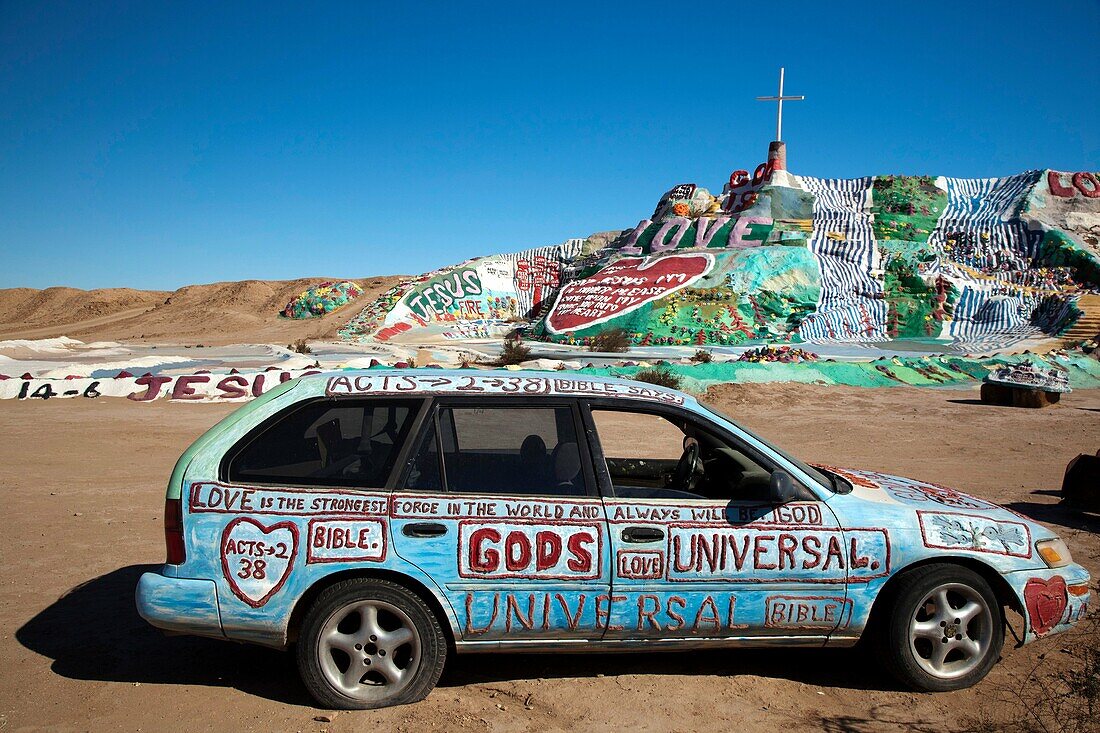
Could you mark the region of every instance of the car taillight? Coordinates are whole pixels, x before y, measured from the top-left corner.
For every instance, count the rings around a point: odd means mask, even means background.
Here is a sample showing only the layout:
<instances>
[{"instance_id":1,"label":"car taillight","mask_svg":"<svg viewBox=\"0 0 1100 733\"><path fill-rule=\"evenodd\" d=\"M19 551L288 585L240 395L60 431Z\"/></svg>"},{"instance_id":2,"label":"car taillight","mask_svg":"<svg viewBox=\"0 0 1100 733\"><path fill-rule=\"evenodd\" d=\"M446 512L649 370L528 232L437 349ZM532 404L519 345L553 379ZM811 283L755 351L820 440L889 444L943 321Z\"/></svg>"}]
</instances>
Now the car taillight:
<instances>
[{"instance_id":1,"label":"car taillight","mask_svg":"<svg viewBox=\"0 0 1100 733\"><path fill-rule=\"evenodd\" d=\"M164 527L167 556L166 564L179 565L185 563L186 555L183 535L182 514L182 503L180 498L175 499L166 499L164 515Z\"/></svg>"}]
</instances>

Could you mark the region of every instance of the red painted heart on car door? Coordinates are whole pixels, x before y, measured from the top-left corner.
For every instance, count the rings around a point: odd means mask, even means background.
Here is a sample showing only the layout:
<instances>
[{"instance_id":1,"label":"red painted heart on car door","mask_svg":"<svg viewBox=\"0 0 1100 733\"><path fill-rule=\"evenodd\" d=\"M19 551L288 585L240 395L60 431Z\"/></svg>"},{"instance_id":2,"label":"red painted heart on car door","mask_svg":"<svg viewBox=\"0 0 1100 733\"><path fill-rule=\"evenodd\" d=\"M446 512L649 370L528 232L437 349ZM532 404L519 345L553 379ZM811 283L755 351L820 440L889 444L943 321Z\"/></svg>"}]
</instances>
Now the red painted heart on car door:
<instances>
[{"instance_id":1,"label":"red painted heart on car door","mask_svg":"<svg viewBox=\"0 0 1100 733\"><path fill-rule=\"evenodd\" d=\"M286 521L267 526L249 517L240 517L229 522L223 532L221 547L223 573L233 593L240 599L254 608L264 605L284 584L290 575L298 549L298 529L292 522Z\"/></svg>"},{"instance_id":2,"label":"red painted heart on car door","mask_svg":"<svg viewBox=\"0 0 1100 733\"><path fill-rule=\"evenodd\" d=\"M568 283L561 290L546 320L547 329L555 333L574 331L592 326L626 314L690 285L709 271L714 261L710 254L694 253L652 258L622 258L586 278Z\"/></svg>"},{"instance_id":3,"label":"red painted heart on car door","mask_svg":"<svg viewBox=\"0 0 1100 733\"><path fill-rule=\"evenodd\" d=\"M1050 631L1061 619L1068 602L1067 586L1063 576L1055 576L1047 580L1036 578L1029 579L1025 585L1024 596L1026 606L1032 629L1036 635L1042 635Z\"/></svg>"}]
</instances>

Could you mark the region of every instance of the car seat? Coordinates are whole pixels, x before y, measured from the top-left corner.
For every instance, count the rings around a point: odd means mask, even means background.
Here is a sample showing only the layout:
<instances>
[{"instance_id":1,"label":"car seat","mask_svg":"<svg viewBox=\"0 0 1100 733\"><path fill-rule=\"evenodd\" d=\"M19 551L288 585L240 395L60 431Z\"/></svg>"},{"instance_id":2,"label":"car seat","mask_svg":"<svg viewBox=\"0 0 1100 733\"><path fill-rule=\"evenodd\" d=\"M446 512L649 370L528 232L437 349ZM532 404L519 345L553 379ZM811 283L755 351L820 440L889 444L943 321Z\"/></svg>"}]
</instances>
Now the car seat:
<instances>
[{"instance_id":1,"label":"car seat","mask_svg":"<svg viewBox=\"0 0 1100 733\"><path fill-rule=\"evenodd\" d=\"M320 463L322 468L327 468L339 458L342 446L342 435L339 418L335 418L315 427Z\"/></svg>"},{"instance_id":2,"label":"car seat","mask_svg":"<svg viewBox=\"0 0 1100 733\"><path fill-rule=\"evenodd\" d=\"M519 473L528 484L527 488L536 493L544 492L551 487L550 467L547 452L546 444L542 437L536 434L530 434L524 439L519 452L520 465L518 467Z\"/></svg>"},{"instance_id":3,"label":"car seat","mask_svg":"<svg viewBox=\"0 0 1100 733\"><path fill-rule=\"evenodd\" d=\"M581 464L578 446L573 442L564 442L557 445L553 452L552 458L555 480L557 484L557 493L568 495L581 495L585 493L584 488L579 481L581 469Z\"/></svg>"}]
</instances>

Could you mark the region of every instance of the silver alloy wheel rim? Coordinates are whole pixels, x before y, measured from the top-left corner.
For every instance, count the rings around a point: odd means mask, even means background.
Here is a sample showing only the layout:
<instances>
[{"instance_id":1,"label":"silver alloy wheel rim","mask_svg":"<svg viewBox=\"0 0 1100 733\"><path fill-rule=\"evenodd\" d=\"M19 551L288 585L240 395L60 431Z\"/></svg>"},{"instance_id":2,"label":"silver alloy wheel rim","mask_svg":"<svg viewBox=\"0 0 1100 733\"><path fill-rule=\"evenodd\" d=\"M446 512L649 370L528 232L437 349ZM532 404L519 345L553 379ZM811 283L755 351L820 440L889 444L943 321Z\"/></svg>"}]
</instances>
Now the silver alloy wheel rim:
<instances>
[{"instance_id":1,"label":"silver alloy wheel rim","mask_svg":"<svg viewBox=\"0 0 1100 733\"><path fill-rule=\"evenodd\" d=\"M982 595L968 585L957 583L947 583L932 589L917 606L911 618L909 633L910 649L917 663L924 671L937 678L950 680L965 676L981 664L990 648L993 630L992 612Z\"/></svg>"},{"instance_id":2,"label":"silver alloy wheel rim","mask_svg":"<svg viewBox=\"0 0 1100 733\"><path fill-rule=\"evenodd\" d=\"M326 679L336 690L349 697L364 701L380 701L397 695L412 682L421 663L421 639L409 615L392 604L373 599L355 601L338 609L327 619L320 632L317 651L321 669Z\"/></svg>"}]
</instances>

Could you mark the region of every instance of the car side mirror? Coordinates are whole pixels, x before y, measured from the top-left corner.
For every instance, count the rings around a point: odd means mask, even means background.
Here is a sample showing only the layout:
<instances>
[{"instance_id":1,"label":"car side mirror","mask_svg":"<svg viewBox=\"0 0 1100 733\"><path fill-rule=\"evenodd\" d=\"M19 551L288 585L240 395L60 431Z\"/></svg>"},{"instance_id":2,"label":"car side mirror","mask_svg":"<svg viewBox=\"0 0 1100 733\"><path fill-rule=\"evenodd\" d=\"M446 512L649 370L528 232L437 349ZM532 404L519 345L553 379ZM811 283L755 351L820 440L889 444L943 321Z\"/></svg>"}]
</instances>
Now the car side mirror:
<instances>
[{"instance_id":1,"label":"car side mirror","mask_svg":"<svg viewBox=\"0 0 1100 733\"><path fill-rule=\"evenodd\" d=\"M801 493L792 477L786 472L780 469L776 469L771 473L769 486L771 497L777 504L784 504L801 499Z\"/></svg>"}]
</instances>

